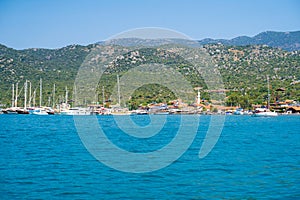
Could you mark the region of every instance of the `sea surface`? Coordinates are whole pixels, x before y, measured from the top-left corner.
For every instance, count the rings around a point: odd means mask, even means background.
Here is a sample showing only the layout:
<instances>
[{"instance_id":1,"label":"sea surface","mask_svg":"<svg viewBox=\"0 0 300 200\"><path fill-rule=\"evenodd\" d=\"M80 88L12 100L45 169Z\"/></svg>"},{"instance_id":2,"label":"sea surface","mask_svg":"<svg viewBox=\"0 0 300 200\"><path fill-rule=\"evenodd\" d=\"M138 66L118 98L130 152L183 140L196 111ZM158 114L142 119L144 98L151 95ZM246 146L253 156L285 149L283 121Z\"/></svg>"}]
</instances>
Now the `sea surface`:
<instances>
[{"instance_id":1,"label":"sea surface","mask_svg":"<svg viewBox=\"0 0 300 200\"><path fill-rule=\"evenodd\" d=\"M206 157L199 159L199 152L211 120L211 116L198 116L200 120L197 134L191 145L180 158L166 167L155 171L144 173L131 173L119 171L104 164L96 159L86 148L82 142L78 133L72 116L3 115L0 118L0 199L300 199L300 116L280 116L272 118L259 118L248 116L226 116L224 126L220 137L213 149ZM163 147L171 141L180 126L180 116L170 116L166 116L166 121L159 134L150 138L135 138L120 130L113 116L98 116L97 119L110 141L120 148L134 153L154 151ZM138 125L145 126L151 122L149 116L132 116L133 121ZM87 121L90 116L86 116ZM114 155L114 159L119 157Z\"/></svg>"}]
</instances>

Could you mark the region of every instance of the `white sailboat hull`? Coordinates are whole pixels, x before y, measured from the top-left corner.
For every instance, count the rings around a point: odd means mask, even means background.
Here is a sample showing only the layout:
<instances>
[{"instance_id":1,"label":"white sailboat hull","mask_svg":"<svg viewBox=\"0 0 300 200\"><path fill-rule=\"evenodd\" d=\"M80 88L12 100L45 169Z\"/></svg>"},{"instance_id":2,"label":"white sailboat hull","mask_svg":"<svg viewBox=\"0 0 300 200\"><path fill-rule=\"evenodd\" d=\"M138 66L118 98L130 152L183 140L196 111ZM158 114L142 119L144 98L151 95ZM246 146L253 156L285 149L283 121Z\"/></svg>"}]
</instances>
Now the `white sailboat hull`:
<instances>
[{"instance_id":1,"label":"white sailboat hull","mask_svg":"<svg viewBox=\"0 0 300 200\"><path fill-rule=\"evenodd\" d=\"M32 114L37 115L48 115L48 113L44 110L39 110L41 111L36 111L32 112Z\"/></svg>"},{"instance_id":2,"label":"white sailboat hull","mask_svg":"<svg viewBox=\"0 0 300 200\"><path fill-rule=\"evenodd\" d=\"M260 112L258 113L254 113L253 116L258 117L275 117L279 115L275 112Z\"/></svg>"},{"instance_id":3,"label":"white sailboat hull","mask_svg":"<svg viewBox=\"0 0 300 200\"><path fill-rule=\"evenodd\" d=\"M79 115L90 115L94 114L88 109L82 108L72 108L70 109L61 111L60 114L63 115L72 115L70 116Z\"/></svg>"}]
</instances>

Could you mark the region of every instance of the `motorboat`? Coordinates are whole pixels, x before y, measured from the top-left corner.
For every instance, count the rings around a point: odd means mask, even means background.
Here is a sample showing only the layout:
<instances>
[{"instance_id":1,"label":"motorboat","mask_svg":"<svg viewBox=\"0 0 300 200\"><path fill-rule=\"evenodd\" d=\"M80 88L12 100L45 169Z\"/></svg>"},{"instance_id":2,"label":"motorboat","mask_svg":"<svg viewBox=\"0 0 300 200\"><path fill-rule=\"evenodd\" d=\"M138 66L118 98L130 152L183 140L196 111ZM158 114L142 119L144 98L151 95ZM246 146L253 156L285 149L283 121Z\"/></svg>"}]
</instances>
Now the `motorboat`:
<instances>
[{"instance_id":1,"label":"motorboat","mask_svg":"<svg viewBox=\"0 0 300 200\"><path fill-rule=\"evenodd\" d=\"M278 116L278 113L270 111L268 108L256 108L253 114L253 116L258 117L274 117Z\"/></svg>"},{"instance_id":2,"label":"motorboat","mask_svg":"<svg viewBox=\"0 0 300 200\"><path fill-rule=\"evenodd\" d=\"M71 116L76 115L92 115L93 113L90 109L86 108L76 107L72 107L74 108L64 109L66 110L61 110L60 113L62 115L73 115Z\"/></svg>"},{"instance_id":3,"label":"motorboat","mask_svg":"<svg viewBox=\"0 0 300 200\"><path fill-rule=\"evenodd\" d=\"M36 108L32 113L32 114L37 115L48 115L48 113L46 109L42 108Z\"/></svg>"}]
</instances>

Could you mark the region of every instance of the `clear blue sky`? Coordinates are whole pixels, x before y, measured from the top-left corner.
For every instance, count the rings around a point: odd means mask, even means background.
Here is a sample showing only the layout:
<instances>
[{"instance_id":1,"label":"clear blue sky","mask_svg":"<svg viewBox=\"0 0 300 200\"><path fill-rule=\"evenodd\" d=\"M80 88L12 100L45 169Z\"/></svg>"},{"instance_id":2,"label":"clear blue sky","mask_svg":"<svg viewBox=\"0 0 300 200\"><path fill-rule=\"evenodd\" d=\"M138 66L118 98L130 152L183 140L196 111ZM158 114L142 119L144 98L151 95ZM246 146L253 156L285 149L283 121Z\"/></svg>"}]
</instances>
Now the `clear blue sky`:
<instances>
[{"instance_id":1,"label":"clear blue sky","mask_svg":"<svg viewBox=\"0 0 300 200\"><path fill-rule=\"evenodd\" d=\"M291 31L300 30L300 1L296 0L210 0L203 1L198 0L96 0L0 0L0 43L13 48L20 49L35 47L44 48L57 48L72 44L80 44L84 45L107 39L111 36L130 29L145 27L159 27L171 29L182 32L194 39L213 38L223 38L227 39L242 35L253 36L260 32L269 30L276 31Z\"/></svg>"}]
</instances>

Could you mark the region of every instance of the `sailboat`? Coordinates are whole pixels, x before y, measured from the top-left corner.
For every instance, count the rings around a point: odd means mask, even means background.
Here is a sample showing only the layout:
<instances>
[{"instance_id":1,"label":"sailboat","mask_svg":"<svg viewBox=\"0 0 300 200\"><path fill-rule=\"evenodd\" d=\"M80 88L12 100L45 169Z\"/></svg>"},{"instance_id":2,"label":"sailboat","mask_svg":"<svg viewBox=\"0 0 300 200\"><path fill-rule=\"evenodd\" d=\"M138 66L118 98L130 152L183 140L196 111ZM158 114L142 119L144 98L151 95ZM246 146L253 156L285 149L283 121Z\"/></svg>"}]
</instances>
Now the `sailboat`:
<instances>
[{"instance_id":1,"label":"sailboat","mask_svg":"<svg viewBox=\"0 0 300 200\"><path fill-rule=\"evenodd\" d=\"M32 114L37 115L54 115L55 113L55 111L50 107L48 107L42 106L42 79L40 79L40 100L38 101L40 101L39 105L40 103L39 107L34 109L32 113ZM52 103L54 108L55 104L55 95L54 97L55 91L55 83L53 87L53 93L52 95L53 101Z\"/></svg>"},{"instance_id":2,"label":"sailboat","mask_svg":"<svg viewBox=\"0 0 300 200\"><path fill-rule=\"evenodd\" d=\"M60 114L63 115L68 115L72 116L77 115L91 115L93 114L92 110L88 108L78 107L71 107L69 103L68 105L68 90L66 86L66 90L65 103L62 103L60 106ZM74 97L76 94L76 87L74 90Z\"/></svg>"},{"instance_id":3,"label":"sailboat","mask_svg":"<svg viewBox=\"0 0 300 200\"><path fill-rule=\"evenodd\" d=\"M53 109L50 107L48 107L42 106L42 88L43 90L42 84L42 80L40 77L39 88L39 106L37 107L35 107L35 101L36 93L36 89L34 90L33 97L33 107L31 108L29 108L32 114L37 115L51 115L55 114ZM53 92L55 93L55 83L54 86ZM31 100L30 98L29 105L31 104ZM53 97L53 102L54 100L54 95ZM31 93L31 88L30 91L29 89L30 93ZM31 98L31 95L30 96Z\"/></svg>"},{"instance_id":4,"label":"sailboat","mask_svg":"<svg viewBox=\"0 0 300 200\"><path fill-rule=\"evenodd\" d=\"M12 84L12 106L9 108L3 110L1 111L5 114L29 114L29 112L26 107L27 97L27 79L24 84L24 106L25 107L21 108L17 106L18 96L19 98L18 89L18 83L16 83L16 88L14 92L14 84Z\"/></svg>"},{"instance_id":5,"label":"sailboat","mask_svg":"<svg viewBox=\"0 0 300 200\"><path fill-rule=\"evenodd\" d=\"M29 114L29 111L27 109L27 81L28 83L27 79L24 84L24 107L22 108L20 108L16 110L18 114Z\"/></svg>"},{"instance_id":6,"label":"sailboat","mask_svg":"<svg viewBox=\"0 0 300 200\"><path fill-rule=\"evenodd\" d=\"M274 117L278 116L278 113L270 111L269 106L270 108L270 98L269 83L269 77L267 76L268 92L268 94L267 99L268 97L267 107L256 108L254 112L253 116L258 117Z\"/></svg>"},{"instance_id":7,"label":"sailboat","mask_svg":"<svg viewBox=\"0 0 300 200\"><path fill-rule=\"evenodd\" d=\"M121 100L120 85L119 75L117 75L117 86L118 100L118 104L113 106L112 107L111 114L114 115L129 115L132 113L128 112L128 109L126 108L122 108L121 105Z\"/></svg>"},{"instance_id":8,"label":"sailboat","mask_svg":"<svg viewBox=\"0 0 300 200\"><path fill-rule=\"evenodd\" d=\"M17 93L18 83L15 84L17 85L12 84L12 100L11 107L9 108L4 109L1 111L5 114L17 114L17 110L18 108L16 107L17 103ZM15 85L16 87L16 97L15 94Z\"/></svg>"}]
</instances>

